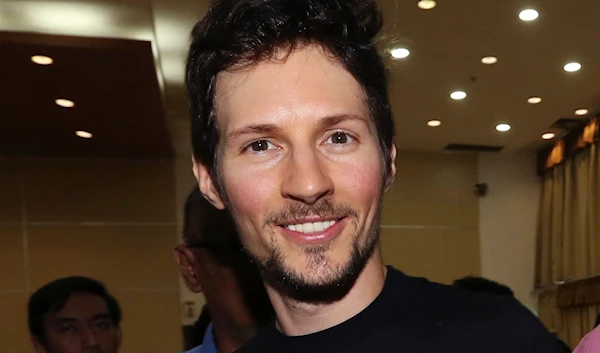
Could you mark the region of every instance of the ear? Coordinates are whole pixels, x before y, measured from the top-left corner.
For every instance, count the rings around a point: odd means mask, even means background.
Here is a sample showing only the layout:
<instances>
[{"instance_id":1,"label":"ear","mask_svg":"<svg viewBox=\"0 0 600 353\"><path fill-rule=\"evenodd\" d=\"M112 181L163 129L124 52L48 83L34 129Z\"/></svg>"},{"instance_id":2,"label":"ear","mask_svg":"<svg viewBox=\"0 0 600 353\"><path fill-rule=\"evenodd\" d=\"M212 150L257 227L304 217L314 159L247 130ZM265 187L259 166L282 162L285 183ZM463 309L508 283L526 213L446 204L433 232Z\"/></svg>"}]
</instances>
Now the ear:
<instances>
[{"instance_id":1,"label":"ear","mask_svg":"<svg viewBox=\"0 0 600 353\"><path fill-rule=\"evenodd\" d=\"M188 248L184 245L180 244L175 247L173 251L174 256L177 263L178 263L181 274L185 282L187 287L193 292L197 293L202 292L202 288L199 280L196 274L195 268L197 263L197 261L191 249Z\"/></svg>"},{"instance_id":2,"label":"ear","mask_svg":"<svg viewBox=\"0 0 600 353\"><path fill-rule=\"evenodd\" d=\"M46 349L44 345L41 341L39 337L33 336L31 336L31 341L34 348L34 351L37 353L46 353Z\"/></svg>"},{"instance_id":3,"label":"ear","mask_svg":"<svg viewBox=\"0 0 600 353\"><path fill-rule=\"evenodd\" d=\"M122 331L120 327L119 326L117 333L117 347L119 348L121 347L122 339Z\"/></svg>"},{"instance_id":4,"label":"ear","mask_svg":"<svg viewBox=\"0 0 600 353\"><path fill-rule=\"evenodd\" d=\"M197 161L197 159L192 155L193 168L193 172L197 180L200 191L207 200L216 208L220 210L225 210L225 205L215 184L206 165Z\"/></svg>"},{"instance_id":5,"label":"ear","mask_svg":"<svg viewBox=\"0 0 600 353\"><path fill-rule=\"evenodd\" d=\"M391 161L390 166L390 170L385 181L384 190L385 192L389 191L394 182L396 176L396 172L397 172L395 163L397 154L397 151L394 143L392 146L390 150L390 157Z\"/></svg>"}]
</instances>

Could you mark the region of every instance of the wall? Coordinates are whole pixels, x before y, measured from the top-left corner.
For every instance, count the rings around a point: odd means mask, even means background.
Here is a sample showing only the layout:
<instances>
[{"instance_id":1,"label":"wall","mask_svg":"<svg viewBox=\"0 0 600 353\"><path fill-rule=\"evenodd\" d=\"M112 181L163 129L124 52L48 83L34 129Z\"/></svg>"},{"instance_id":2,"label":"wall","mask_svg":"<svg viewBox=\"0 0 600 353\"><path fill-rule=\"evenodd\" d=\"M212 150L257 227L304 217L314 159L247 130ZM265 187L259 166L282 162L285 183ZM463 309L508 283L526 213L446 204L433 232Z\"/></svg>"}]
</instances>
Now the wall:
<instances>
[{"instance_id":1,"label":"wall","mask_svg":"<svg viewBox=\"0 0 600 353\"><path fill-rule=\"evenodd\" d=\"M451 283L454 279L468 275L476 275L480 274L478 197L473 193L474 185L477 181L477 156L472 154L448 154L417 152L400 152L397 158L397 177L392 189L385 195L382 225L382 244L384 261L411 275L425 277L438 282Z\"/></svg>"},{"instance_id":2,"label":"wall","mask_svg":"<svg viewBox=\"0 0 600 353\"><path fill-rule=\"evenodd\" d=\"M3 318L0 322L0 352L31 352L26 325L26 302L32 292L49 281L68 275L86 275L103 281L120 302L124 313L122 326L124 338L121 353L146 352L177 352L182 346L180 321L178 274L170 251L178 239L176 216L175 177L174 163L105 160L39 159L0 159L0 310Z\"/></svg>"},{"instance_id":3,"label":"wall","mask_svg":"<svg viewBox=\"0 0 600 353\"><path fill-rule=\"evenodd\" d=\"M535 152L508 155L504 154L492 155L482 153L479 163L479 180L489 184L490 191L488 195L480 199L480 222L482 275L507 285L511 287L518 299L532 311L536 312L537 305L534 297L530 294L533 288L535 257L535 243L540 185L535 173L536 159Z\"/></svg>"}]
</instances>

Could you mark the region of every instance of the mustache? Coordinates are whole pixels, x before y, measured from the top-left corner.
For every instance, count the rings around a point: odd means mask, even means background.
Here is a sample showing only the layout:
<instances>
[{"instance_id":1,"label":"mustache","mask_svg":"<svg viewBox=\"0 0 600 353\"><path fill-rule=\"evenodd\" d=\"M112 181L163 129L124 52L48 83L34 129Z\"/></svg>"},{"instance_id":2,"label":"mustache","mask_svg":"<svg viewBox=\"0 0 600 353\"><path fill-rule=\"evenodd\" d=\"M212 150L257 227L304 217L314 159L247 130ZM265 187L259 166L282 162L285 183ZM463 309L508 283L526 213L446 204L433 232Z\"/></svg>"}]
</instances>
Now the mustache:
<instances>
[{"instance_id":1,"label":"mustache","mask_svg":"<svg viewBox=\"0 0 600 353\"><path fill-rule=\"evenodd\" d=\"M330 199L321 199L311 206L301 202L291 203L285 206L282 210L266 215L263 226L302 223L307 217L317 217L329 219L339 219L347 217L357 217L359 212L347 204L336 202Z\"/></svg>"}]
</instances>

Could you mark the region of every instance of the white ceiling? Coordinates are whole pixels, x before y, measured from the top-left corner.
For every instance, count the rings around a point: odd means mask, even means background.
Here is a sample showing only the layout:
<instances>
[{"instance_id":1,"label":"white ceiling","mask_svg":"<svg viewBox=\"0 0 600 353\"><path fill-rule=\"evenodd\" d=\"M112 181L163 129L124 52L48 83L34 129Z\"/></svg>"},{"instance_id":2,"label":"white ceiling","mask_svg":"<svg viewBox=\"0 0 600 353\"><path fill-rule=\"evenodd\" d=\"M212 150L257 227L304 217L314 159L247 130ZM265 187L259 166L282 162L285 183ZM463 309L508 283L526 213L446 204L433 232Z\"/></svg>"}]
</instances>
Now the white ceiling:
<instances>
[{"instance_id":1,"label":"white ceiling","mask_svg":"<svg viewBox=\"0 0 600 353\"><path fill-rule=\"evenodd\" d=\"M592 112L600 107L600 88L596 80L600 77L600 48L594 38L600 31L600 3L593 0L568 1L564 0L491 1L475 0L439 0L437 8L427 11L417 9L416 0L380 1L385 14L386 23L382 50L397 45L406 46L412 53L407 59L388 60L391 72L391 98L397 123L397 143L401 149L422 150L441 150L449 143L489 144L506 146L505 152L540 147L542 133L546 132L554 121L562 117L572 117L577 108L587 108ZM22 31L72 35L127 38L152 41L155 47L159 79L164 89L167 114L175 141L182 143L175 148L187 150L188 120L183 81L189 34L194 24L206 12L208 0L62 0L1 0L0 5L0 30ZM529 7L536 8L541 15L535 22L522 22L518 17L520 10ZM578 73L566 73L562 68L568 61L578 61L584 66ZM452 101L448 94L457 89L467 91L468 97L462 101ZM482 65L480 59L488 54L499 57L498 64ZM498 133L494 127L501 122L511 123L513 129L506 133ZM543 102L538 105L528 105L526 99L531 96L542 96ZM431 119L443 120L440 128L429 128L425 123Z\"/></svg>"}]
</instances>

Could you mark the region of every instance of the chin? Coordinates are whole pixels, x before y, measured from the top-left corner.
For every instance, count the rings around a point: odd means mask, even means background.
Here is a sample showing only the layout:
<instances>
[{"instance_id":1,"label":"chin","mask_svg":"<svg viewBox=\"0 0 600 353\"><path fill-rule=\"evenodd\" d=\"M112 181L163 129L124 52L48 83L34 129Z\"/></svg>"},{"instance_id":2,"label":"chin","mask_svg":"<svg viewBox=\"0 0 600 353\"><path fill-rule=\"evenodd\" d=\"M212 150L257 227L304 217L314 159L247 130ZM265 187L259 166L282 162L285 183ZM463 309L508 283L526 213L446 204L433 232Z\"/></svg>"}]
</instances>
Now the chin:
<instances>
[{"instance_id":1,"label":"chin","mask_svg":"<svg viewBox=\"0 0 600 353\"><path fill-rule=\"evenodd\" d=\"M349 245L349 249L340 249L341 246L337 244L335 254L332 250L333 243L296 247L293 255L276 247L267 261L256 261L267 283L285 296L298 301L317 304L334 302L343 298L353 286L356 280L373 254L377 242L368 242L364 244L359 244L356 238Z\"/></svg>"}]
</instances>

